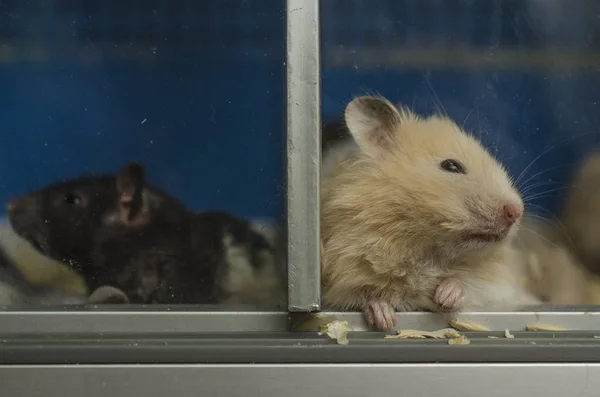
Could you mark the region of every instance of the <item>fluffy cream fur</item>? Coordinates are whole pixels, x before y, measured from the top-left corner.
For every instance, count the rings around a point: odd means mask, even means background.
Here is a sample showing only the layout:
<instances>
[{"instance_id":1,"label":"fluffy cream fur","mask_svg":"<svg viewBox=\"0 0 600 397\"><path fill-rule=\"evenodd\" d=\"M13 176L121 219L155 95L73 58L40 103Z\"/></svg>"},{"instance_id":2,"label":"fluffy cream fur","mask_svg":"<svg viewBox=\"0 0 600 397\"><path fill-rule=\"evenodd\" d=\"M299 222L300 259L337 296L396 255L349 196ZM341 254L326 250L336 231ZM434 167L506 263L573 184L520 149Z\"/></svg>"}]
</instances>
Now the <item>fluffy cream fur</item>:
<instances>
[{"instance_id":1,"label":"fluffy cream fur","mask_svg":"<svg viewBox=\"0 0 600 397\"><path fill-rule=\"evenodd\" d=\"M437 310L432 298L436 288L443 279L454 276L463 282L466 294L461 308L465 310L508 310L525 305L538 303L537 299L522 289L520 283L520 267L514 265L515 253L509 243L518 225L514 225L508 236L498 242L484 242L468 238L470 234L491 229L505 202L522 210L523 203L502 166L472 137L463 132L454 122L440 115L422 119L405 109L398 109L384 98L358 97L346 107L345 120L356 144L354 150L332 150L323 161L328 166L323 175L321 189L322 287L324 306L339 310L361 309L366 302L373 299L389 301L396 310ZM467 174L450 173L441 169L439 164L446 159L458 160L466 167Z\"/></svg>"}]
</instances>

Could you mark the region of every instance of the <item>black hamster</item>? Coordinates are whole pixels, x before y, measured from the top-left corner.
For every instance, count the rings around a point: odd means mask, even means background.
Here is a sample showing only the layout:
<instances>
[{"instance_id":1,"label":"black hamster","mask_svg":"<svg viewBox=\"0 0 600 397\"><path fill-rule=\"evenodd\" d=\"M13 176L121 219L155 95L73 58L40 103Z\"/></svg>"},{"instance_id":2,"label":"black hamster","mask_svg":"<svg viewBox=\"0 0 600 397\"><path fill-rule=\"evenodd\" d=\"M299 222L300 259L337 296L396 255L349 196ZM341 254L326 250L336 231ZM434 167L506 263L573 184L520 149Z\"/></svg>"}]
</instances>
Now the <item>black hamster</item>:
<instances>
[{"instance_id":1,"label":"black hamster","mask_svg":"<svg viewBox=\"0 0 600 397\"><path fill-rule=\"evenodd\" d=\"M140 164L128 163L115 175L89 176L52 184L32 193L9 200L6 208L15 231L34 244L42 253L68 264L75 270L82 274L90 291L105 285L112 285L124 291L132 302L147 303L214 303L221 302L256 303L256 298L262 303L269 304L275 295L280 303L282 286L275 267L273 251L264 237L253 230L247 222L223 213L197 214L188 209L176 199L146 183L143 168Z\"/></svg>"},{"instance_id":2,"label":"black hamster","mask_svg":"<svg viewBox=\"0 0 600 397\"><path fill-rule=\"evenodd\" d=\"M155 224L177 222L185 210L178 201L150 186L145 186L142 192L144 198L136 197L137 201L132 207L136 181L131 181L132 169L142 167L134 164L128 164L116 175L87 176L51 184L37 191L10 199L6 205L10 222L14 230L38 249L41 253L65 263L82 273L86 279L93 278L87 274L90 266L90 255L98 230L119 229L125 228L138 229L151 222Z\"/></svg>"},{"instance_id":3,"label":"black hamster","mask_svg":"<svg viewBox=\"0 0 600 397\"><path fill-rule=\"evenodd\" d=\"M275 272L274 255L273 249L264 237L252 230L247 222L224 212L208 212L192 215L175 229L166 232L162 229L148 227L139 233L127 233L99 235L93 256L98 268L109 268L117 263L125 265L115 269L115 274L108 274L109 279L101 280L124 290L132 303L202 303L206 304L227 303L267 303L275 292L281 302L281 283Z\"/></svg>"}]
</instances>

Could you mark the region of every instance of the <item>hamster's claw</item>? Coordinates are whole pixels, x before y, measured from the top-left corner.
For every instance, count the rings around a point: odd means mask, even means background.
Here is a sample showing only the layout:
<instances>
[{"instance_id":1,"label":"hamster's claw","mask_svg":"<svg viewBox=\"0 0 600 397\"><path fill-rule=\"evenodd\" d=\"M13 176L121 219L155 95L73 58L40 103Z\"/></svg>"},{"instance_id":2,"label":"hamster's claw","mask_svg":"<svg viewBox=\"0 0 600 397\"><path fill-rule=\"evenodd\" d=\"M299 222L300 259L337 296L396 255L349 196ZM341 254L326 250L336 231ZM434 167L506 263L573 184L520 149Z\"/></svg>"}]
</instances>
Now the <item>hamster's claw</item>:
<instances>
[{"instance_id":1,"label":"hamster's claw","mask_svg":"<svg viewBox=\"0 0 600 397\"><path fill-rule=\"evenodd\" d=\"M435 292L434 299L435 303L443 310L452 311L458 311L464 297L464 290L461 282L455 278L448 278L440 283Z\"/></svg>"},{"instance_id":2,"label":"hamster's claw","mask_svg":"<svg viewBox=\"0 0 600 397\"><path fill-rule=\"evenodd\" d=\"M394 307L389 302L381 300L373 300L366 303L363 307L363 312L369 324L374 326L378 329L384 331L388 331L394 328L396 324L396 319Z\"/></svg>"}]
</instances>

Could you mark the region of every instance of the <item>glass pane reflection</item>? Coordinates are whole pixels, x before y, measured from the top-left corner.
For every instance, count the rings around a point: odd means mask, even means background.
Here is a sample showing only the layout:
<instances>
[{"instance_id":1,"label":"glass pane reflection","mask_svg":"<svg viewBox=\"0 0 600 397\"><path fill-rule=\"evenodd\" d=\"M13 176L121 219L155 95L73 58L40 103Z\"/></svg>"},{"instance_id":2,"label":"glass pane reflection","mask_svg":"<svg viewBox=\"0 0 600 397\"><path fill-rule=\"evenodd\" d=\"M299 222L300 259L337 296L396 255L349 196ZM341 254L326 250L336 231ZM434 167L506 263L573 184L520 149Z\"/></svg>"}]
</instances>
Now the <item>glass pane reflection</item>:
<instances>
[{"instance_id":1,"label":"glass pane reflection","mask_svg":"<svg viewBox=\"0 0 600 397\"><path fill-rule=\"evenodd\" d=\"M0 74L2 130L0 135L1 199L7 203L2 229L1 304L115 303L226 304L273 309L285 305L286 269L280 237L283 217L284 127L284 44L283 2L261 1L143 1L98 2L89 0L51 2L43 1L4 1L0 6Z\"/></svg>"},{"instance_id":2,"label":"glass pane reflection","mask_svg":"<svg viewBox=\"0 0 600 397\"><path fill-rule=\"evenodd\" d=\"M597 127L599 120L597 91L600 86L598 49L598 3L593 1L568 2L559 0L537 1L406 0L377 2L357 1L328 1L322 3L323 72L322 112L325 126L323 139L325 152L345 140L344 109L353 97L364 95L380 95L423 116L436 113L448 116L476 138L505 166L522 196L526 211L513 245L522 255L518 261L526 289L544 302L561 305L600 304L598 275L599 219L600 210L597 189L600 173L598 160L588 162L586 178L574 179L580 167L597 149L600 136ZM375 235L377 230L385 230L388 236L394 233L392 224L381 224L352 207L348 196L346 213L368 224L374 232L352 241L362 243L370 240L379 250L356 249L364 261L376 262L407 240L386 243ZM372 188L362 191L369 201L365 208L380 207L388 211L380 216L390 222L405 213L396 205L412 206L390 190L387 206L378 202ZM360 310L362 304L369 305L368 299L347 301L323 291L324 306L331 303ZM450 258L456 251L443 251L438 243L443 225L441 220L438 228L419 235ZM405 275L394 262L401 256L388 257L389 269L373 268L391 285L394 272ZM412 153L420 168L402 170L425 177L425 157L434 152L432 143L421 157ZM452 190L439 181L432 184L429 198L446 194L449 200L455 200ZM374 299L385 294L365 286L361 291ZM401 303L391 304L397 310L414 310L415 306ZM417 195L412 205L415 213L424 205ZM366 124L372 114L365 111L360 122ZM408 244L404 250L419 251L419 247ZM409 227L407 233L415 235L422 231ZM334 230L321 222L321 230ZM330 255L332 261L341 256L336 252ZM470 159L471 163L484 164L478 159ZM343 245L337 241L331 252ZM418 309L427 309L427 304L418 304ZM376 126L387 126L378 120ZM447 202L438 203L442 209Z\"/></svg>"}]
</instances>

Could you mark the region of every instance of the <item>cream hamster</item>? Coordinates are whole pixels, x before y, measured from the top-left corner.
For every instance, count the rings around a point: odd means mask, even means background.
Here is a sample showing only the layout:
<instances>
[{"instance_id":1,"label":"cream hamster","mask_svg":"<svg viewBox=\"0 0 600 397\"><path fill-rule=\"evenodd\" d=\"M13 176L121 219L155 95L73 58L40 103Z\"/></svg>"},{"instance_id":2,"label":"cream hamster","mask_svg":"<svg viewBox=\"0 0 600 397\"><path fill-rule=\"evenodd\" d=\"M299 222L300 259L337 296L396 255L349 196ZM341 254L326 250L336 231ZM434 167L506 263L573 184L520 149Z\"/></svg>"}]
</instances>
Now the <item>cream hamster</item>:
<instances>
[{"instance_id":1,"label":"cream hamster","mask_svg":"<svg viewBox=\"0 0 600 397\"><path fill-rule=\"evenodd\" d=\"M523 202L504 169L472 136L468 135L449 119L441 116L421 118L404 108L397 108L384 98L363 96L350 101L345 111L345 121L355 143L353 151L346 142L340 150L330 150L323 160L321 188L322 299L324 306L334 310L362 310L370 324L382 330L392 329L395 324L395 311L428 310L434 311L457 310L512 310L540 302L520 285L520 267L514 265L517 253L510 245L524 209Z\"/></svg>"},{"instance_id":2,"label":"cream hamster","mask_svg":"<svg viewBox=\"0 0 600 397\"><path fill-rule=\"evenodd\" d=\"M515 245L518 249L522 258L521 263L525 264L527 273L526 287L544 302L556 305L583 305L596 303L590 285L591 275L573 254L572 245L568 236L563 228L551 221L526 215L524 216L515 241Z\"/></svg>"},{"instance_id":3,"label":"cream hamster","mask_svg":"<svg viewBox=\"0 0 600 397\"><path fill-rule=\"evenodd\" d=\"M560 218L570 236L579 258L590 271L596 274L600 274L600 152L594 152L587 157L576 171L570 187L566 192L564 202L560 214Z\"/></svg>"}]
</instances>

